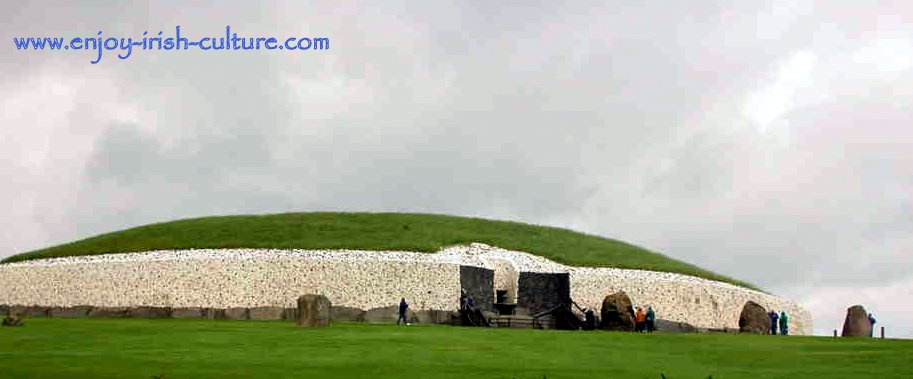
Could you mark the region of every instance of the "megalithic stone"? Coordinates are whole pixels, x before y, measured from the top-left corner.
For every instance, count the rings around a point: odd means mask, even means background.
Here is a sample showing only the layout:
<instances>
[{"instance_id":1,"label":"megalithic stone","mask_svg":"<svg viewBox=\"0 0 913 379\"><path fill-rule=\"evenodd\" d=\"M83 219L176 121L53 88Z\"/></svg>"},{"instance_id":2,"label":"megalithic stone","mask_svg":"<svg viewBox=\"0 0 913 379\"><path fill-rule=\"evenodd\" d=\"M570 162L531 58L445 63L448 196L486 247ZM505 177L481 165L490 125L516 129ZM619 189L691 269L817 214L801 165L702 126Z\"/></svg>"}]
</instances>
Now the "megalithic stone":
<instances>
[{"instance_id":1,"label":"megalithic stone","mask_svg":"<svg viewBox=\"0 0 913 379\"><path fill-rule=\"evenodd\" d=\"M329 299L323 295L311 294L306 294L297 299L299 314L297 325L301 327L328 327L331 315L331 303Z\"/></svg>"},{"instance_id":2,"label":"megalithic stone","mask_svg":"<svg viewBox=\"0 0 913 379\"><path fill-rule=\"evenodd\" d=\"M855 305L847 309L847 313L843 328L842 335L844 337L869 337L872 327L871 323L868 319L868 315L864 307L860 305Z\"/></svg>"},{"instance_id":3,"label":"megalithic stone","mask_svg":"<svg viewBox=\"0 0 913 379\"><path fill-rule=\"evenodd\" d=\"M744 333L765 334L770 331L770 321L766 310L760 305L752 301L748 301L743 307L739 320L739 332Z\"/></svg>"}]
</instances>

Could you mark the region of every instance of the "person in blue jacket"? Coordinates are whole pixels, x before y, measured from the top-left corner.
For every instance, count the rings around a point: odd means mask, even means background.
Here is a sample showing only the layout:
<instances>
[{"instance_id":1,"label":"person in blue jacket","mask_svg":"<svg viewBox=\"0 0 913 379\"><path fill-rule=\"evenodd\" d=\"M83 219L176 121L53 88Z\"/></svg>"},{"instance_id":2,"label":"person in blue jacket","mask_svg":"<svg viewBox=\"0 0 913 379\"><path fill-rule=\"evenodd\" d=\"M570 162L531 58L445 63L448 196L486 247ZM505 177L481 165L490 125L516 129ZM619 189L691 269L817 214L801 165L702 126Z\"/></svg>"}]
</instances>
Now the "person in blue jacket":
<instances>
[{"instance_id":1,"label":"person in blue jacket","mask_svg":"<svg viewBox=\"0 0 913 379\"><path fill-rule=\"evenodd\" d=\"M872 313L869 313L868 316L868 320L870 323L870 337L872 337L874 336L874 332L876 321Z\"/></svg>"},{"instance_id":2,"label":"person in blue jacket","mask_svg":"<svg viewBox=\"0 0 913 379\"><path fill-rule=\"evenodd\" d=\"M402 320L403 325L407 325L407 316L406 318L408 307L408 303L406 303L404 298L402 298L400 303L399 304L399 313L397 321L397 326Z\"/></svg>"},{"instance_id":3,"label":"person in blue jacket","mask_svg":"<svg viewBox=\"0 0 913 379\"><path fill-rule=\"evenodd\" d=\"M777 333L779 316L775 311L771 310L768 314L768 316L770 320L770 334L772 335L776 335Z\"/></svg>"}]
</instances>

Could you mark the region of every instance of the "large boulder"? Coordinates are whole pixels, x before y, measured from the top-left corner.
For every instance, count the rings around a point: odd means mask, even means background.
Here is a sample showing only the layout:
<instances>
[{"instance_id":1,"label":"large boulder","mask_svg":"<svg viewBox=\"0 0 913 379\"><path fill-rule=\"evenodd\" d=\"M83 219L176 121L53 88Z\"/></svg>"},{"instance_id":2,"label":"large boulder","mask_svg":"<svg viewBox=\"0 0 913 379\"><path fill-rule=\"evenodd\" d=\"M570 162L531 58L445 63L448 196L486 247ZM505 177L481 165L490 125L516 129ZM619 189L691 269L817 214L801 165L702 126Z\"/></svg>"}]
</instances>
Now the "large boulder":
<instances>
[{"instance_id":1,"label":"large boulder","mask_svg":"<svg viewBox=\"0 0 913 379\"><path fill-rule=\"evenodd\" d=\"M767 334L770 329L770 320L764 307L752 301L748 301L743 307L742 311L739 318L739 333Z\"/></svg>"},{"instance_id":2,"label":"large boulder","mask_svg":"<svg viewBox=\"0 0 913 379\"><path fill-rule=\"evenodd\" d=\"M842 336L847 337L870 337L872 326L868 318L868 314L863 306L859 305L855 305L849 308L848 308L842 332Z\"/></svg>"},{"instance_id":3,"label":"large boulder","mask_svg":"<svg viewBox=\"0 0 913 379\"><path fill-rule=\"evenodd\" d=\"M331 315L331 303L329 299L322 295L308 294L299 297L297 301L299 313L298 326L303 327L328 327Z\"/></svg>"},{"instance_id":4,"label":"large boulder","mask_svg":"<svg viewBox=\"0 0 913 379\"><path fill-rule=\"evenodd\" d=\"M626 292L620 291L619 292L606 296L602 303L600 328L609 330L633 331L635 322L632 303Z\"/></svg>"}]
</instances>

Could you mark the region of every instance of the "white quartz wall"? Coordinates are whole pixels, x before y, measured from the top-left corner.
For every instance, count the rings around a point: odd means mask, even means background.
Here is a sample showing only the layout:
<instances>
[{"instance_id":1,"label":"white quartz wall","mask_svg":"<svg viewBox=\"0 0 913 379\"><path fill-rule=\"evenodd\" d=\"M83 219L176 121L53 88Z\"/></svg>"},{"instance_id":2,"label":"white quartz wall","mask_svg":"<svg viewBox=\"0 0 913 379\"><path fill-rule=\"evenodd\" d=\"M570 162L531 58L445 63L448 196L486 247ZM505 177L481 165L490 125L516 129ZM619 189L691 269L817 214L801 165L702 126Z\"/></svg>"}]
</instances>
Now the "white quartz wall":
<instances>
[{"instance_id":1,"label":"white quartz wall","mask_svg":"<svg viewBox=\"0 0 913 379\"><path fill-rule=\"evenodd\" d=\"M335 306L346 306L364 309L393 306L404 296L414 310L458 308L460 281L458 264L416 260L310 258L290 255L271 258L262 255L247 256L241 255L222 258L148 259L140 254L131 259L76 259L48 263L40 261L0 265L0 304L55 306L85 305L114 307L142 306L199 307L223 308L268 306L295 307L297 297L307 293L318 293L327 296Z\"/></svg>"},{"instance_id":2,"label":"white quartz wall","mask_svg":"<svg viewBox=\"0 0 913 379\"><path fill-rule=\"evenodd\" d=\"M685 322L700 328L720 329L725 328L737 329L741 311L747 301L754 301L769 310L786 311L790 316L790 333L796 335L810 335L812 331L811 314L796 303L768 294L724 283L682 275L636 270L628 270L601 268L572 268L570 272L571 296L580 306L599 311L604 296L623 290L630 298L635 307L653 306L658 318L679 322Z\"/></svg>"},{"instance_id":3,"label":"white quartz wall","mask_svg":"<svg viewBox=\"0 0 913 379\"><path fill-rule=\"evenodd\" d=\"M606 268L570 267L529 253L507 250L481 244L473 244L465 246L454 246L441 252L451 255L462 255L495 270L495 289L505 289L498 286L516 280L515 272L568 272L570 277L571 297L578 305L599 312L604 296L620 291L626 292L636 306L653 306L658 318L678 322L686 322L696 327L709 329L738 328L738 322L742 309L747 301L752 300L769 310L786 311L790 316L790 333L797 335L812 335L812 321L810 313L794 302L768 294L725 283L685 275L652 271ZM500 270L488 261L510 261L514 270Z\"/></svg>"},{"instance_id":4,"label":"white quartz wall","mask_svg":"<svg viewBox=\"0 0 913 379\"><path fill-rule=\"evenodd\" d=\"M571 296L580 306L599 311L604 296L622 290L629 295L636 306L652 305L659 319L687 323L702 328L738 328L738 320L744 303L751 299L767 308L790 313L792 334L812 334L811 315L797 304L775 296L729 284L684 275L638 270L572 267L559 264L536 255L479 244L447 247L434 254L407 252L373 252L342 250L329 251L236 249L167 251L37 260L0 265L0 304L54 306L88 305L113 307L150 306L232 308L268 306L293 307L298 296L307 293L325 294L334 305L368 309L395 305L404 296L415 310L437 309L444 310L457 309L460 292L460 265L484 267L494 271L494 289L508 290L509 300L516 300L518 273L523 272L566 272L570 274Z\"/></svg>"}]
</instances>

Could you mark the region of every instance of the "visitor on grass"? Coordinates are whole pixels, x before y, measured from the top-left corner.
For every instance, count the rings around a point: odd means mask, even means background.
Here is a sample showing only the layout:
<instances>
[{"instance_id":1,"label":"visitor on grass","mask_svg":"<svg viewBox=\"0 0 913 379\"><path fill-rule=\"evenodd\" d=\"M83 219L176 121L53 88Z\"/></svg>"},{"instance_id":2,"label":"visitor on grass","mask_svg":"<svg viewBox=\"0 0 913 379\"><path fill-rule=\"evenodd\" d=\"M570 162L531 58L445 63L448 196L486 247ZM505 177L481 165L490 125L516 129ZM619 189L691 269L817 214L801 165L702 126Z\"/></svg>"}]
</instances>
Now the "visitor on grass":
<instances>
[{"instance_id":1,"label":"visitor on grass","mask_svg":"<svg viewBox=\"0 0 913 379\"><path fill-rule=\"evenodd\" d=\"M778 321L779 317L775 310L771 310L768 314L768 316L770 320L770 334L772 335L776 335L777 333L778 325Z\"/></svg>"},{"instance_id":2,"label":"visitor on grass","mask_svg":"<svg viewBox=\"0 0 913 379\"><path fill-rule=\"evenodd\" d=\"M399 315L397 320L397 324L399 324L401 320L404 326L407 324L407 320L406 316L408 308L408 302L407 304L404 298L402 298L400 303L399 306Z\"/></svg>"},{"instance_id":3,"label":"visitor on grass","mask_svg":"<svg viewBox=\"0 0 913 379\"><path fill-rule=\"evenodd\" d=\"M635 332L642 332L645 330L646 320L646 314L641 307L638 307L635 316Z\"/></svg>"},{"instance_id":4,"label":"visitor on grass","mask_svg":"<svg viewBox=\"0 0 913 379\"><path fill-rule=\"evenodd\" d=\"M876 321L872 313L869 313L868 316L868 320L870 324L870 337L872 337L874 336L874 332Z\"/></svg>"},{"instance_id":5,"label":"visitor on grass","mask_svg":"<svg viewBox=\"0 0 913 379\"><path fill-rule=\"evenodd\" d=\"M788 314L784 311L782 311L779 316L779 320L780 334L785 336L788 335L788 326L789 318Z\"/></svg>"},{"instance_id":6,"label":"visitor on grass","mask_svg":"<svg viewBox=\"0 0 913 379\"><path fill-rule=\"evenodd\" d=\"M653 306L648 306L648 309L646 313L646 331L652 333L655 329L655 313L652 307Z\"/></svg>"}]
</instances>

